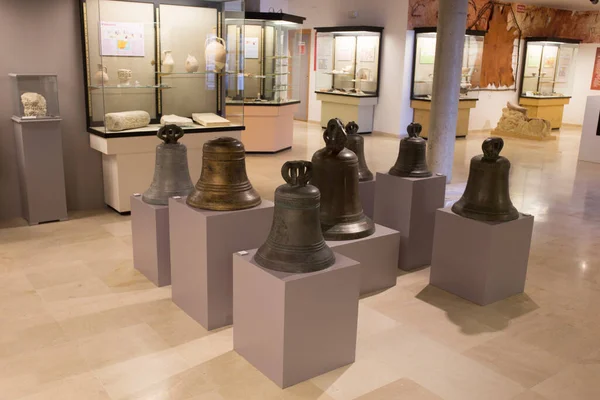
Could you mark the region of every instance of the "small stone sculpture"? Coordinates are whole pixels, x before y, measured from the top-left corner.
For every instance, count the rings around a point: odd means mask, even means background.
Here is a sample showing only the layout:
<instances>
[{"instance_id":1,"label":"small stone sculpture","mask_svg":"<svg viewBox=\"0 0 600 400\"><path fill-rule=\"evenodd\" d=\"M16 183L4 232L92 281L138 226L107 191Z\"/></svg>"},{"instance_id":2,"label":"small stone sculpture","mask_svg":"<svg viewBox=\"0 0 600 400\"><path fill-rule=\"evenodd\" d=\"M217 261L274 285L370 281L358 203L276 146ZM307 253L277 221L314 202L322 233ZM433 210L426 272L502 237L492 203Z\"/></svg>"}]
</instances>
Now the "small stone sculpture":
<instances>
[{"instance_id":1,"label":"small stone sculpture","mask_svg":"<svg viewBox=\"0 0 600 400\"><path fill-rule=\"evenodd\" d=\"M109 113L105 114L105 125L107 130L114 131L119 131L144 127L149 125L151 119L149 113L141 110L132 111Z\"/></svg>"},{"instance_id":2,"label":"small stone sculpture","mask_svg":"<svg viewBox=\"0 0 600 400\"><path fill-rule=\"evenodd\" d=\"M164 115L161 117L160 124L164 126L165 125L176 125L181 127L190 126L194 126L194 122L192 119L185 117L178 116L173 114L169 114L171 115Z\"/></svg>"},{"instance_id":3,"label":"small stone sculpture","mask_svg":"<svg viewBox=\"0 0 600 400\"><path fill-rule=\"evenodd\" d=\"M47 106L46 99L40 94L33 92L26 92L21 95L21 101L23 105L24 111L24 116L29 117L42 117L47 116Z\"/></svg>"},{"instance_id":4,"label":"small stone sculpture","mask_svg":"<svg viewBox=\"0 0 600 400\"><path fill-rule=\"evenodd\" d=\"M497 127L492 131L492 135L516 137L520 137L528 139L543 140L551 140L556 138L551 135L551 122L540 118L529 118L527 115L527 109L508 102L507 107L503 109L502 116L499 121Z\"/></svg>"},{"instance_id":5,"label":"small stone sculpture","mask_svg":"<svg viewBox=\"0 0 600 400\"><path fill-rule=\"evenodd\" d=\"M119 86L130 86L130 81L132 77L132 71L129 69L119 69L117 70L117 74L119 81Z\"/></svg>"}]
</instances>

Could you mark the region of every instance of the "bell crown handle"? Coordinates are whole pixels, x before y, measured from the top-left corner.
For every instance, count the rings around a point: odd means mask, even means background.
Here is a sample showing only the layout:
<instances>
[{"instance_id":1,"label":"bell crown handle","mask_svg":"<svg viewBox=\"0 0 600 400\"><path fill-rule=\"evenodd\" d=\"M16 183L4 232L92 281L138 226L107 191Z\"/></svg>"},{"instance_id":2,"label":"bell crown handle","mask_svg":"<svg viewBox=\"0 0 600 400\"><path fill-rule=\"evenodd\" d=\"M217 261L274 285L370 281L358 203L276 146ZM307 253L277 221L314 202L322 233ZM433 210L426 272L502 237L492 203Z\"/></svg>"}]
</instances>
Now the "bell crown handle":
<instances>
[{"instance_id":1,"label":"bell crown handle","mask_svg":"<svg viewBox=\"0 0 600 400\"><path fill-rule=\"evenodd\" d=\"M283 164L281 172L283 178L286 182L292 186L306 186L312 177L312 163L309 161L299 160L294 161L289 161Z\"/></svg>"},{"instance_id":2,"label":"bell crown handle","mask_svg":"<svg viewBox=\"0 0 600 400\"><path fill-rule=\"evenodd\" d=\"M160 128L157 134L157 136L167 144L176 144L179 139L184 136L184 132L182 128L176 125L170 124L172 125L166 125Z\"/></svg>"},{"instance_id":3,"label":"bell crown handle","mask_svg":"<svg viewBox=\"0 0 600 400\"><path fill-rule=\"evenodd\" d=\"M419 137L422 130L422 125L418 123L414 123L409 124L407 128L407 132L410 138L415 138Z\"/></svg>"},{"instance_id":4,"label":"bell crown handle","mask_svg":"<svg viewBox=\"0 0 600 400\"><path fill-rule=\"evenodd\" d=\"M344 148L346 144L347 140L346 132L342 122L339 118L335 118L328 121L327 127L323 134L323 138L326 144L326 148L335 154L341 152Z\"/></svg>"},{"instance_id":5,"label":"bell crown handle","mask_svg":"<svg viewBox=\"0 0 600 400\"><path fill-rule=\"evenodd\" d=\"M359 127L358 125L355 121L349 121L345 128L347 135L351 135L359 133L358 132Z\"/></svg>"},{"instance_id":6,"label":"bell crown handle","mask_svg":"<svg viewBox=\"0 0 600 400\"><path fill-rule=\"evenodd\" d=\"M504 143L503 139L499 137L490 137L486 139L482 144L482 148L484 155L483 159L492 160L498 160L500 153L503 149Z\"/></svg>"}]
</instances>

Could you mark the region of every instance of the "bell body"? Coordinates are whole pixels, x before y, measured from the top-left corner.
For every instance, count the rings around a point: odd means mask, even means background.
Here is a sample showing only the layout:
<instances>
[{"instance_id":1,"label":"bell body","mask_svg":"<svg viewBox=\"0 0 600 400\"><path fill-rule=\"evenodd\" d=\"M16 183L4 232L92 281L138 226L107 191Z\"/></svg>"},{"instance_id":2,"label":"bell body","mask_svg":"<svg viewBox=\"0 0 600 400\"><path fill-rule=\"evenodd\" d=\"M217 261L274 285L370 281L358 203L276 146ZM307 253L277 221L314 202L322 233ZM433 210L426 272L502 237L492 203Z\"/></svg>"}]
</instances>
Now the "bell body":
<instances>
[{"instance_id":1,"label":"bell body","mask_svg":"<svg viewBox=\"0 0 600 400\"><path fill-rule=\"evenodd\" d=\"M350 150L355 153L358 159L358 167L359 181L369 181L373 180L373 173L369 169L366 162L364 148L364 139L361 135L357 134L348 134L347 137L346 148Z\"/></svg>"},{"instance_id":2,"label":"bell body","mask_svg":"<svg viewBox=\"0 0 600 400\"><path fill-rule=\"evenodd\" d=\"M408 137L401 140L400 143L399 153L395 165L390 169L389 174L395 176L420 178L433 176L432 174L428 169L426 158L426 141L419 137Z\"/></svg>"},{"instance_id":3,"label":"bell body","mask_svg":"<svg viewBox=\"0 0 600 400\"><path fill-rule=\"evenodd\" d=\"M193 190L193 184L189 172L187 156L187 149L185 145L178 143L162 143L156 146L156 157L154 173L154 177L150 187L143 193L142 200L148 204L161 205L167 205L169 197L178 196L186 196Z\"/></svg>"},{"instance_id":4,"label":"bell body","mask_svg":"<svg viewBox=\"0 0 600 400\"><path fill-rule=\"evenodd\" d=\"M335 257L333 252L325 243L320 224L319 213L320 193L316 187L309 185L301 187L296 187L286 184L277 188L275 194L274 216L271 230L267 240L258 250L255 256L255 261L260 265L266 268L278 271L292 273L305 273L318 271L327 268L335 263Z\"/></svg>"},{"instance_id":5,"label":"bell body","mask_svg":"<svg viewBox=\"0 0 600 400\"><path fill-rule=\"evenodd\" d=\"M333 152L327 148L323 148L315 153L312 158L313 168L313 178L310 183L318 188L321 193L320 220L324 238L328 240L350 240L369 236L375 232L373 221L364 215L363 209L359 198L358 159L353 152L345 148L338 153Z\"/></svg>"},{"instance_id":6,"label":"bell body","mask_svg":"<svg viewBox=\"0 0 600 400\"><path fill-rule=\"evenodd\" d=\"M261 198L251 184L247 176L245 162L245 152L243 144L238 139L227 137L222 137L206 142L203 147L203 163L201 175L194 189L187 199L187 204L195 208L219 211L228 211L244 209L255 207L261 203Z\"/></svg>"},{"instance_id":7,"label":"bell body","mask_svg":"<svg viewBox=\"0 0 600 400\"><path fill-rule=\"evenodd\" d=\"M503 222L518 219L520 214L511 202L509 191L509 176L510 164L509 160L503 157L491 158L481 154L472 158L470 165L470 171L465 191L461 199L452 206L452 212L467 218L483 221L494 222Z\"/></svg>"}]
</instances>

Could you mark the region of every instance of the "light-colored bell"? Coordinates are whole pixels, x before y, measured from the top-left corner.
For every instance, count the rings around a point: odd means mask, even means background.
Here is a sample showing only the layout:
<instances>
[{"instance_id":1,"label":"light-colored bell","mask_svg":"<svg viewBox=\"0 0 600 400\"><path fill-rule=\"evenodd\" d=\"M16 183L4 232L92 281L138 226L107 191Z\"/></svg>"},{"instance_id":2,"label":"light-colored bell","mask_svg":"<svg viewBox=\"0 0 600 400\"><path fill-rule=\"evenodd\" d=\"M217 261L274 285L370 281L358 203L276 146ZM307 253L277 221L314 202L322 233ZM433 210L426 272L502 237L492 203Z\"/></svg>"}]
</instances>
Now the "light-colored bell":
<instances>
[{"instance_id":1,"label":"light-colored bell","mask_svg":"<svg viewBox=\"0 0 600 400\"><path fill-rule=\"evenodd\" d=\"M187 149L185 145L177 142L184 134L183 130L179 127L175 125L167 125L160 128L157 135L165 143L157 144L154 177L149 189L142 195L142 200L148 204L161 205L167 205L169 197L178 196L186 196L193 190L193 184L189 172L187 156Z\"/></svg>"}]
</instances>

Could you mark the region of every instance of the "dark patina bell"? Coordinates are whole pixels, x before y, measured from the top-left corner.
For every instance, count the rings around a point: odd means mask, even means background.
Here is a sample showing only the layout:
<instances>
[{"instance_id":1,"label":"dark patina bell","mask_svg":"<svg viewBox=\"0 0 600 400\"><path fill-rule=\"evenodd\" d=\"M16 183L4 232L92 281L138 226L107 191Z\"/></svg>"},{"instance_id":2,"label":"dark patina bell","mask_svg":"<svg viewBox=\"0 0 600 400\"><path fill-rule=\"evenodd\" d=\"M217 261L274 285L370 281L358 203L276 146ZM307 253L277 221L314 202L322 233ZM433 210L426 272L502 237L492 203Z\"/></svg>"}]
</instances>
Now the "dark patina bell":
<instances>
[{"instance_id":1,"label":"dark patina bell","mask_svg":"<svg viewBox=\"0 0 600 400\"><path fill-rule=\"evenodd\" d=\"M219 211L227 211L245 209L257 206L261 203L261 198L251 184L247 176L245 162L245 152L243 144L237 139L229 137L222 137L206 142L203 147L203 163L201 175L194 189L187 199L187 204L195 208Z\"/></svg>"},{"instance_id":2,"label":"dark patina bell","mask_svg":"<svg viewBox=\"0 0 600 400\"><path fill-rule=\"evenodd\" d=\"M395 176L420 178L433 176L428 169L426 158L426 142L423 138L419 137L422 129L421 124L415 123L411 123L407 128L408 136L400 141L399 153L395 165L390 169L389 174Z\"/></svg>"},{"instance_id":3,"label":"dark patina bell","mask_svg":"<svg viewBox=\"0 0 600 400\"><path fill-rule=\"evenodd\" d=\"M520 214L511 202L509 191L509 177L510 163L508 159L499 155L504 145L503 139L498 137L489 137L482 143L483 155L476 156L471 159L469 175L465 191L461 199L452 206L453 212L464 217L481 221L498 222L516 220Z\"/></svg>"},{"instance_id":4,"label":"dark patina bell","mask_svg":"<svg viewBox=\"0 0 600 400\"><path fill-rule=\"evenodd\" d=\"M278 187L275 192L275 201L273 223L267 240L258 250L255 256L256 263L268 269L291 273L305 273L318 271L326 268L334 264L335 258L333 251L325 243L321 229L319 215L320 194L318 189L314 186L307 184L312 175L312 164L307 161L291 161L284 164L282 168L282 176L287 183Z\"/></svg>"},{"instance_id":5,"label":"dark patina bell","mask_svg":"<svg viewBox=\"0 0 600 400\"><path fill-rule=\"evenodd\" d=\"M186 146L177 142L184 134L183 129L175 125L167 125L160 128L156 135L165 142L156 146L156 157L153 181L148 189L142 194L142 200L148 204L159 205L167 205L169 197L176 196L186 196L193 190L193 184L189 173Z\"/></svg>"},{"instance_id":6,"label":"dark patina bell","mask_svg":"<svg viewBox=\"0 0 600 400\"><path fill-rule=\"evenodd\" d=\"M359 168L359 181L368 181L373 180L373 173L369 169L366 162L364 148L364 139L362 135L358 134L359 127L354 121L350 121L345 127L347 135L347 139L346 148L350 150L355 153L358 158Z\"/></svg>"},{"instance_id":7,"label":"dark patina bell","mask_svg":"<svg viewBox=\"0 0 600 400\"><path fill-rule=\"evenodd\" d=\"M326 240L348 240L361 238L373 234L375 230L372 220L365 216L360 199L358 185L358 158L353 152L345 148L346 136L342 122L338 118L330 120L323 136L327 147L316 151L312 158L313 168L313 176L311 183L317 187L321 193L320 217L323 234Z\"/></svg>"}]
</instances>

